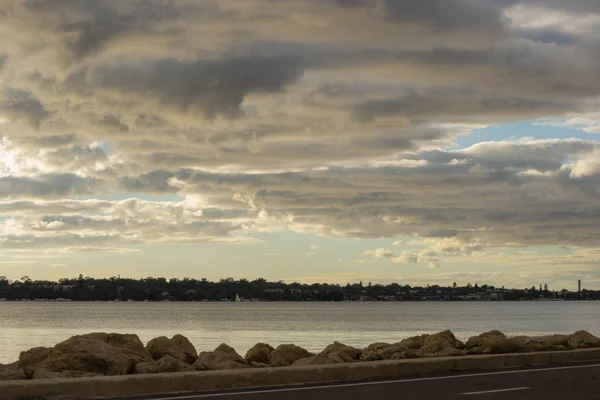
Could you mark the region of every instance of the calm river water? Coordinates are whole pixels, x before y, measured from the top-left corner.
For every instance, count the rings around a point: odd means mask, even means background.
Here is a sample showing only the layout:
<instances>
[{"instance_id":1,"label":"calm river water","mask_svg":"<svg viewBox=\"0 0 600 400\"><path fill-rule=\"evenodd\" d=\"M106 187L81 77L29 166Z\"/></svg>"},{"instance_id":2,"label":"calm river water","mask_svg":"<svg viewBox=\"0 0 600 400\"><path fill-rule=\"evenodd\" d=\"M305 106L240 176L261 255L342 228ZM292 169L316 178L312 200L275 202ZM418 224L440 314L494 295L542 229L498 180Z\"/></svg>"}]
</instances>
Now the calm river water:
<instances>
[{"instance_id":1,"label":"calm river water","mask_svg":"<svg viewBox=\"0 0 600 400\"><path fill-rule=\"evenodd\" d=\"M266 342L271 344L294 343L313 351L318 351L335 340L357 347L380 341L394 342L413 335L450 329L461 339L495 328L509 334L531 334L570 333L582 328L600 336L600 302L448 302L338 303L66 303L2 302L0 306L0 364L15 361L20 351L36 346L51 346L73 335L98 331L110 332L135 333L145 342L156 336L180 333L188 337L199 350L211 350L224 341L243 353L256 342Z\"/></svg>"}]
</instances>

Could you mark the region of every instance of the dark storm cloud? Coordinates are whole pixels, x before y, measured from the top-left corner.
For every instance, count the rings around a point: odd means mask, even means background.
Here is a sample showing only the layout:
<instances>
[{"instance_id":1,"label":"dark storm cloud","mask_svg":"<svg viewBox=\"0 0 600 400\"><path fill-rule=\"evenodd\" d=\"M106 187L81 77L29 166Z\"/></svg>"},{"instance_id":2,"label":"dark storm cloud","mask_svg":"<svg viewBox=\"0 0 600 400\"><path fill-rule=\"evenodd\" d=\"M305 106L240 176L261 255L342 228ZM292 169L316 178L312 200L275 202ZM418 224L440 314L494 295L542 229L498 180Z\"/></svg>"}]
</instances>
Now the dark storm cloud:
<instances>
[{"instance_id":1,"label":"dark storm cloud","mask_svg":"<svg viewBox=\"0 0 600 400\"><path fill-rule=\"evenodd\" d=\"M200 108L209 120L220 114L233 119L241 114L239 107L246 93L259 92L271 93L279 91L286 85L296 82L303 74L294 59L237 59L210 61L205 60L191 61L184 61L172 59L165 59L134 65L99 66L94 68L87 68L75 72L66 79L66 88L83 96L93 96L96 91L106 90L116 93L131 94L154 97L162 104L175 107L184 112L195 107Z\"/></svg>"}]
</instances>

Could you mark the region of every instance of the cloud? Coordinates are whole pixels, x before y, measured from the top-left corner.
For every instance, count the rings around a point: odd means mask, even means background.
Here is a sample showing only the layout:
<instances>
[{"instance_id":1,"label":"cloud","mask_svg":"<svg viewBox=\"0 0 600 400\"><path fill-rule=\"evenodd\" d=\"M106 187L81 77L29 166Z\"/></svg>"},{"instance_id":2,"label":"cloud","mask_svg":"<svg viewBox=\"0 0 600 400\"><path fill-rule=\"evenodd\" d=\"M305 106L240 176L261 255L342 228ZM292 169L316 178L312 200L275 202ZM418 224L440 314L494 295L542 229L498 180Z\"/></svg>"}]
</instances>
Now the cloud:
<instances>
[{"instance_id":1,"label":"cloud","mask_svg":"<svg viewBox=\"0 0 600 400\"><path fill-rule=\"evenodd\" d=\"M389 258L394 257L394 253L391 249L383 248L379 248L381 249L373 250L368 250L364 252L364 255L370 255L374 256L378 258Z\"/></svg>"},{"instance_id":2,"label":"cloud","mask_svg":"<svg viewBox=\"0 0 600 400\"><path fill-rule=\"evenodd\" d=\"M397 240L392 243L392 245L397 246L404 246L407 244L402 240Z\"/></svg>"},{"instance_id":3,"label":"cloud","mask_svg":"<svg viewBox=\"0 0 600 400\"><path fill-rule=\"evenodd\" d=\"M326 236L364 238L414 236L417 248L396 254L390 249L368 250L365 255L402 262L439 266L448 257L470 257L495 247L552 245L597 246L600 219L598 142L591 139L502 140L482 142L457 150L456 139L482 127L527 119L592 132L597 131L600 63L596 33L600 17L597 1L581 1L567 7L562 1L433 0L219 1L8 1L0 6L0 36L11 39L0 42L0 249L56 249L62 251L126 251L144 243L258 243L252 233L290 230ZM109 200L142 195L182 195L188 202Z\"/></svg>"},{"instance_id":4,"label":"cloud","mask_svg":"<svg viewBox=\"0 0 600 400\"><path fill-rule=\"evenodd\" d=\"M319 246L317 245L312 245L310 246L311 250L315 250L319 249Z\"/></svg>"}]
</instances>

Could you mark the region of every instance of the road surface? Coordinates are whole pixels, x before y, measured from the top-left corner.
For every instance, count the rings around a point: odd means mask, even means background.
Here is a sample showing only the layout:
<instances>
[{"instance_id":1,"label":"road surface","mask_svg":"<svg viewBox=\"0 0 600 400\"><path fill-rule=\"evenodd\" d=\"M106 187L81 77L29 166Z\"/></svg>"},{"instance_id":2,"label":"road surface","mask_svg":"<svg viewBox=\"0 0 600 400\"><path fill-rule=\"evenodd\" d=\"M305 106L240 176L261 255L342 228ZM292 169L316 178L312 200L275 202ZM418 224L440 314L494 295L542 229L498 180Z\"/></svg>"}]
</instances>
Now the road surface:
<instances>
[{"instance_id":1,"label":"road surface","mask_svg":"<svg viewBox=\"0 0 600 400\"><path fill-rule=\"evenodd\" d=\"M556 366L466 374L452 374L400 379L388 381L365 382L312 386L285 388L249 390L166 397L162 396L135 397L129 400L300 400L443 400L495 399L512 400L567 400L600 399L600 364L579 364L575 365Z\"/></svg>"}]
</instances>

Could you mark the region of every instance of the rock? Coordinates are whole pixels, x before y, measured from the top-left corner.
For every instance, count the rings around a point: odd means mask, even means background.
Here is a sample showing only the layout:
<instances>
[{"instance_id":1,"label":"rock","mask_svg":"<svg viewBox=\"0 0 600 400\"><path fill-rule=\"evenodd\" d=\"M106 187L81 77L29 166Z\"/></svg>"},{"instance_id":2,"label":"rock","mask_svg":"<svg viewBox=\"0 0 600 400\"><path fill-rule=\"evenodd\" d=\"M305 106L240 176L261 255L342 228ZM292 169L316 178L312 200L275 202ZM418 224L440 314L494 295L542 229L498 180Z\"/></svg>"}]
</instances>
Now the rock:
<instances>
[{"instance_id":1,"label":"rock","mask_svg":"<svg viewBox=\"0 0 600 400\"><path fill-rule=\"evenodd\" d=\"M508 339L502 346L499 352L531 352L557 350L566 350L568 347L569 336L565 335L551 335L547 336L536 336L532 337L524 336L518 336Z\"/></svg>"},{"instance_id":2,"label":"rock","mask_svg":"<svg viewBox=\"0 0 600 400\"><path fill-rule=\"evenodd\" d=\"M4 365L0 364L0 381L11 380L18 380L23 379L25 378L25 374L21 370Z\"/></svg>"},{"instance_id":3,"label":"rock","mask_svg":"<svg viewBox=\"0 0 600 400\"><path fill-rule=\"evenodd\" d=\"M96 373L81 371L70 370L66 370L60 373L60 375L64 378L74 378L91 377L95 377L102 376L104 375Z\"/></svg>"},{"instance_id":4,"label":"rock","mask_svg":"<svg viewBox=\"0 0 600 400\"><path fill-rule=\"evenodd\" d=\"M61 378L65 376L61 373L53 372L49 371L39 367L27 367L24 371L26 379L52 379Z\"/></svg>"},{"instance_id":5,"label":"rock","mask_svg":"<svg viewBox=\"0 0 600 400\"><path fill-rule=\"evenodd\" d=\"M470 337L465 344L465 348L470 349L474 347L485 347L496 342L503 341L507 339L506 335L501 332L497 330L492 330L479 335Z\"/></svg>"},{"instance_id":6,"label":"rock","mask_svg":"<svg viewBox=\"0 0 600 400\"><path fill-rule=\"evenodd\" d=\"M309 357L313 354L302 348L293 344L282 344L277 347L271 354L270 361L271 366L287 366L292 365L295 361L300 359Z\"/></svg>"},{"instance_id":7,"label":"rock","mask_svg":"<svg viewBox=\"0 0 600 400\"><path fill-rule=\"evenodd\" d=\"M105 333L103 332L96 332L98 333L93 333L81 335L79 337L92 340L96 340L104 342L111 346L127 349L143 358L147 357L147 353L144 347L143 343L137 335L133 334Z\"/></svg>"},{"instance_id":8,"label":"rock","mask_svg":"<svg viewBox=\"0 0 600 400\"><path fill-rule=\"evenodd\" d=\"M292 365L324 364L346 363L359 361L362 351L362 350L349 346L343 344L335 341L334 343L326 347L322 352L317 354L317 355L295 360Z\"/></svg>"},{"instance_id":9,"label":"rock","mask_svg":"<svg viewBox=\"0 0 600 400\"><path fill-rule=\"evenodd\" d=\"M456 339L453 333L448 330L446 330L427 337L419 351L419 355L422 357L436 357L460 355L464 354L465 352L461 350L463 346L462 342Z\"/></svg>"},{"instance_id":10,"label":"rock","mask_svg":"<svg viewBox=\"0 0 600 400\"><path fill-rule=\"evenodd\" d=\"M256 361L251 361L253 362L249 362L249 365L253 368L265 368L270 367L270 365L265 363L261 363Z\"/></svg>"},{"instance_id":11,"label":"rock","mask_svg":"<svg viewBox=\"0 0 600 400\"><path fill-rule=\"evenodd\" d=\"M396 345L404 347L408 349L417 350L421 348L425 342L426 338L430 336L429 334L422 334L424 335L415 336L404 339L396 344Z\"/></svg>"},{"instance_id":12,"label":"rock","mask_svg":"<svg viewBox=\"0 0 600 400\"><path fill-rule=\"evenodd\" d=\"M547 336L531 337L529 343L540 343L542 350L567 350L570 337L567 335L549 335Z\"/></svg>"},{"instance_id":13,"label":"rock","mask_svg":"<svg viewBox=\"0 0 600 400\"><path fill-rule=\"evenodd\" d=\"M196 349L190 341L184 336L177 334L171 339L164 336L158 337L149 341L146 347L146 350L154 360L162 359L164 356L169 355L176 359L189 364L193 364L197 360L198 356Z\"/></svg>"},{"instance_id":14,"label":"rock","mask_svg":"<svg viewBox=\"0 0 600 400\"><path fill-rule=\"evenodd\" d=\"M314 355L300 359L297 360L292 363L293 366L311 365L318 364L327 364L329 360L325 357L321 355Z\"/></svg>"},{"instance_id":15,"label":"rock","mask_svg":"<svg viewBox=\"0 0 600 400\"><path fill-rule=\"evenodd\" d=\"M212 370L227 369L248 368L249 366L243 358L231 347L223 343L217 347L213 352L201 352L198 356L198 358L194 365L197 370Z\"/></svg>"},{"instance_id":16,"label":"rock","mask_svg":"<svg viewBox=\"0 0 600 400\"><path fill-rule=\"evenodd\" d=\"M597 337L584 330L580 330L570 335L568 341L568 347L576 349L577 348L600 347L600 338Z\"/></svg>"},{"instance_id":17,"label":"rock","mask_svg":"<svg viewBox=\"0 0 600 400\"><path fill-rule=\"evenodd\" d=\"M345 363L358 361L361 357L362 351L361 349L355 348L336 341L332 344L328 346L319 354L325 356L333 363Z\"/></svg>"},{"instance_id":18,"label":"rock","mask_svg":"<svg viewBox=\"0 0 600 400\"><path fill-rule=\"evenodd\" d=\"M397 352L393 354L390 358L390 359L395 360L404 359L419 358L419 355L418 350L412 349L408 349L406 350L401 352Z\"/></svg>"},{"instance_id":19,"label":"rock","mask_svg":"<svg viewBox=\"0 0 600 400\"><path fill-rule=\"evenodd\" d=\"M493 331L486 332L476 336L470 337L465 344L465 348L469 350L470 353L475 354L500 353L504 351L501 349L506 347L507 339L506 335L497 330L491 330Z\"/></svg>"},{"instance_id":20,"label":"rock","mask_svg":"<svg viewBox=\"0 0 600 400\"><path fill-rule=\"evenodd\" d=\"M166 355L158 360L149 362L140 363L135 366L135 374L150 374L155 373L176 372L195 371L196 369L192 366L170 355Z\"/></svg>"},{"instance_id":21,"label":"rock","mask_svg":"<svg viewBox=\"0 0 600 400\"><path fill-rule=\"evenodd\" d=\"M245 358L246 362L251 363L256 362L254 363L270 364L270 358L271 354L274 350L274 348L268 344L264 343L258 343L248 350L244 358Z\"/></svg>"},{"instance_id":22,"label":"rock","mask_svg":"<svg viewBox=\"0 0 600 400\"><path fill-rule=\"evenodd\" d=\"M132 346L131 337L136 335L100 334L75 336L55 346L36 366L52 372L61 372L71 376L108 375L122 375L132 373L136 364L143 362L152 361L148 354L138 346ZM128 336L122 338L119 336Z\"/></svg>"},{"instance_id":23,"label":"rock","mask_svg":"<svg viewBox=\"0 0 600 400\"><path fill-rule=\"evenodd\" d=\"M404 352L408 349L402 345L398 344L381 343L374 343L363 349L362 353L360 357L360 361L370 361L387 360L392 358L396 353L400 353Z\"/></svg>"},{"instance_id":24,"label":"rock","mask_svg":"<svg viewBox=\"0 0 600 400\"><path fill-rule=\"evenodd\" d=\"M33 366L37 364L47 358L52 352L52 348L44 347L35 347L25 351L21 351L17 364L19 368L24 368L29 366Z\"/></svg>"}]
</instances>

